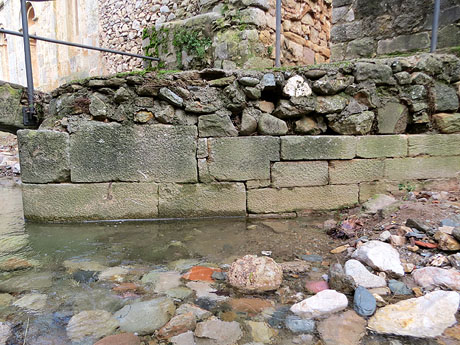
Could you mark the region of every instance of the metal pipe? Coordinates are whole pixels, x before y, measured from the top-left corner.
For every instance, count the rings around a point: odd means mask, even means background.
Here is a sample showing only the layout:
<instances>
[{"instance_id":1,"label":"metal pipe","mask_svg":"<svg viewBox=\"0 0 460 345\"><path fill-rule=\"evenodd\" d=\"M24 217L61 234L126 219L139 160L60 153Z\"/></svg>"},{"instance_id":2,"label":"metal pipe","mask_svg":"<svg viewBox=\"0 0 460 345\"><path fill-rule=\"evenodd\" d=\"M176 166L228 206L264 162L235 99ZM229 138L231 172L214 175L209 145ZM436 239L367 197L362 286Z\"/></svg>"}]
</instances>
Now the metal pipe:
<instances>
[{"instance_id":1,"label":"metal pipe","mask_svg":"<svg viewBox=\"0 0 460 345\"><path fill-rule=\"evenodd\" d=\"M24 125L32 125L34 121L35 110L34 107L34 91L33 78L31 58L30 43L28 24L27 19L26 0L21 0L21 11L22 27L23 33L22 35L24 44L25 64L27 84L28 100L28 109L23 109L23 117Z\"/></svg>"},{"instance_id":2,"label":"metal pipe","mask_svg":"<svg viewBox=\"0 0 460 345\"><path fill-rule=\"evenodd\" d=\"M281 0L276 0L276 40L275 55L276 53L275 62L275 67L280 67L281 65L280 59L281 55Z\"/></svg>"},{"instance_id":3,"label":"metal pipe","mask_svg":"<svg viewBox=\"0 0 460 345\"><path fill-rule=\"evenodd\" d=\"M59 44L76 47L84 49L93 50L116 54L145 59L156 61L160 61L160 59L156 57L152 57L136 54L128 53L110 49L97 47L70 42L53 39L34 35L29 35L30 38L42 41ZM0 29L0 33L3 33L23 37L23 35L19 32L4 29Z\"/></svg>"},{"instance_id":4,"label":"metal pipe","mask_svg":"<svg viewBox=\"0 0 460 345\"><path fill-rule=\"evenodd\" d=\"M435 0L434 6L434 10L432 28L432 34L430 52L432 53L436 51L438 38L439 17L440 13L440 0Z\"/></svg>"}]
</instances>

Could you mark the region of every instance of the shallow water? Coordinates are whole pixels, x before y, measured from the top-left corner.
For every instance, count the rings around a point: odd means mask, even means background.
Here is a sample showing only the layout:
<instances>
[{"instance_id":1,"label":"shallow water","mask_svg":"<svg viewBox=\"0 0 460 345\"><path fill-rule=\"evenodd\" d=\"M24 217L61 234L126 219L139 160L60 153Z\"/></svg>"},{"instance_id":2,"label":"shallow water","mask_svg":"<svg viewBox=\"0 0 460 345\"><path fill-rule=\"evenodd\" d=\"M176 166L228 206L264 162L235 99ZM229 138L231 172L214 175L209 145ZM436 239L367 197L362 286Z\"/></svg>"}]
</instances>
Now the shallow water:
<instances>
[{"instance_id":1,"label":"shallow water","mask_svg":"<svg viewBox=\"0 0 460 345\"><path fill-rule=\"evenodd\" d=\"M65 327L71 316L83 310L100 309L114 312L135 299L143 297L133 294L121 295L112 291L114 282L76 282L64 267L63 262L69 260L80 262L94 262L107 267L129 265L144 273L158 268L171 269L171 265L188 264L181 259L193 259L197 262L220 265L229 264L237 257L248 254L261 255L261 251L272 251L271 256L278 261L288 261L305 254L321 254L325 262L334 262L328 251L342 243L327 237L320 226L326 218L320 216L287 220L260 220L230 219L186 220L147 222L140 221L75 224L37 224L24 222L22 215L21 187L5 179L0 181L0 264L12 258L24 260L35 267L31 269L0 273L0 322L8 321L14 328L14 336L9 340L8 345L24 344L71 344L65 333ZM16 301L25 294L21 291L35 292L47 295L46 305L37 311L23 309L1 301L1 294L9 291ZM386 339L367 336L364 344L408 344L412 342L392 343L390 338ZM275 344L291 344L292 335L283 330ZM326 266L318 262L314 270L317 278L328 271Z\"/></svg>"}]
</instances>

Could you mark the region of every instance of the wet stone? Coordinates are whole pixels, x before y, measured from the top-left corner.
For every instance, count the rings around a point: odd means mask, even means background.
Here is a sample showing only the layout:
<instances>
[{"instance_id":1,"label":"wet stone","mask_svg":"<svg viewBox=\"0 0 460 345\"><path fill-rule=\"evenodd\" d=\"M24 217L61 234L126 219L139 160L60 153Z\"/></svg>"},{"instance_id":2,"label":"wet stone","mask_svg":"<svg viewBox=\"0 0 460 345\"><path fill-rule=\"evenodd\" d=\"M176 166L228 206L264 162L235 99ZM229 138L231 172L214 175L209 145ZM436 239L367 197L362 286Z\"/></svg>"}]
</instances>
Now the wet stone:
<instances>
[{"instance_id":1,"label":"wet stone","mask_svg":"<svg viewBox=\"0 0 460 345\"><path fill-rule=\"evenodd\" d=\"M267 323L263 322L248 321L247 323L250 329L251 335L254 341L256 342L260 342L264 344L271 344L273 340L273 338L277 335L277 331L271 328Z\"/></svg>"},{"instance_id":2,"label":"wet stone","mask_svg":"<svg viewBox=\"0 0 460 345\"><path fill-rule=\"evenodd\" d=\"M51 273L45 272L40 273L29 273L14 277L1 282L0 283L0 292L21 292L35 290L40 290L48 288L52 286L52 277Z\"/></svg>"},{"instance_id":3,"label":"wet stone","mask_svg":"<svg viewBox=\"0 0 460 345\"><path fill-rule=\"evenodd\" d=\"M70 339L75 342L81 342L91 340L97 340L114 332L119 325L118 321L108 312L100 310L91 310L89 311L84 311L72 317L67 326L67 334Z\"/></svg>"},{"instance_id":4,"label":"wet stone","mask_svg":"<svg viewBox=\"0 0 460 345\"><path fill-rule=\"evenodd\" d=\"M92 271L84 271L80 270L75 272L72 274L72 279L80 283L89 283L94 282L98 280L98 272Z\"/></svg>"},{"instance_id":5,"label":"wet stone","mask_svg":"<svg viewBox=\"0 0 460 345\"><path fill-rule=\"evenodd\" d=\"M369 316L373 315L375 311L377 306L375 297L366 289L363 287L359 286L355 291L354 298L354 310L361 316Z\"/></svg>"},{"instance_id":6,"label":"wet stone","mask_svg":"<svg viewBox=\"0 0 460 345\"><path fill-rule=\"evenodd\" d=\"M288 306L284 306L276 309L268 321L269 325L274 328L279 328L277 329L283 328L285 324L285 320L287 316L290 312L290 307Z\"/></svg>"},{"instance_id":7,"label":"wet stone","mask_svg":"<svg viewBox=\"0 0 460 345\"><path fill-rule=\"evenodd\" d=\"M26 309L32 311L39 311L45 308L47 300L47 295L35 293L31 293L33 294L28 294L19 299L15 301L13 305L17 307Z\"/></svg>"},{"instance_id":8,"label":"wet stone","mask_svg":"<svg viewBox=\"0 0 460 345\"><path fill-rule=\"evenodd\" d=\"M304 319L294 315L288 315L285 320L285 325L291 332L296 333L309 333L313 332L315 328L315 324L314 320L308 319Z\"/></svg>"},{"instance_id":9,"label":"wet stone","mask_svg":"<svg viewBox=\"0 0 460 345\"><path fill-rule=\"evenodd\" d=\"M313 255L303 255L302 254L301 259L306 261L309 262L321 262L323 261L323 257L319 255L315 254L311 254Z\"/></svg>"},{"instance_id":10,"label":"wet stone","mask_svg":"<svg viewBox=\"0 0 460 345\"><path fill-rule=\"evenodd\" d=\"M124 333L122 334L112 335L104 338L95 343L94 345L141 345L141 342L139 337L132 333Z\"/></svg>"},{"instance_id":11,"label":"wet stone","mask_svg":"<svg viewBox=\"0 0 460 345\"><path fill-rule=\"evenodd\" d=\"M196 339L198 344L215 345L232 345L238 341L243 335L241 328L238 322L229 322L221 321L217 319L212 319L214 320L210 320L198 323L195 332L195 336L199 338L203 338L204 342L200 343L200 339Z\"/></svg>"},{"instance_id":12,"label":"wet stone","mask_svg":"<svg viewBox=\"0 0 460 345\"><path fill-rule=\"evenodd\" d=\"M11 327L7 324L6 323L0 322L0 345L5 345L8 339L12 333Z\"/></svg>"},{"instance_id":13,"label":"wet stone","mask_svg":"<svg viewBox=\"0 0 460 345\"><path fill-rule=\"evenodd\" d=\"M195 317L198 321L202 321L208 318L213 314L208 311L208 310L203 309L191 304L182 304L182 305L178 307L176 311L176 315L179 315L191 312L193 313Z\"/></svg>"},{"instance_id":14,"label":"wet stone","mask_svg":"<svg viewBox=\"0 0 460 345\"><path fill-rule=\"evenodd\" d=\"M393 294L396 295L412 295L412 290L407 287L407 285L400 281L391 279L393 280L389 280L388 285L388 286Z\"/></svg>"}]
</instances>

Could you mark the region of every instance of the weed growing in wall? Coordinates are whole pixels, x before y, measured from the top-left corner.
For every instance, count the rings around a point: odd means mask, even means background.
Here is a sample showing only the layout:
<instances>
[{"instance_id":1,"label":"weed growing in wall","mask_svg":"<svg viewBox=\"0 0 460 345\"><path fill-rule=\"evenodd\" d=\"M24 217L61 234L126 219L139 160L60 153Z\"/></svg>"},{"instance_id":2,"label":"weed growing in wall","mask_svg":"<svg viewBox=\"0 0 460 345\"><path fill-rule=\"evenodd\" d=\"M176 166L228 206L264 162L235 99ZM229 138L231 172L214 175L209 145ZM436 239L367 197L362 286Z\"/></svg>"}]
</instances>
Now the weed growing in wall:
<instances>
[{"instance_id":1,"label":"weed growing in wall","mask_svg":"<svg viewBox=\"0 0 460 345\"><path fill-rule=\"evenodd\" d=\"M201 30L193 30L185 28L175 30L173 37L173 45L176 49L177 64L182 68L182 53L184 50L190 55L196 56L199 60L203 60L205 57L208 49L212 43L211 39L205 36Z\"/></svg>"}]
</instances>

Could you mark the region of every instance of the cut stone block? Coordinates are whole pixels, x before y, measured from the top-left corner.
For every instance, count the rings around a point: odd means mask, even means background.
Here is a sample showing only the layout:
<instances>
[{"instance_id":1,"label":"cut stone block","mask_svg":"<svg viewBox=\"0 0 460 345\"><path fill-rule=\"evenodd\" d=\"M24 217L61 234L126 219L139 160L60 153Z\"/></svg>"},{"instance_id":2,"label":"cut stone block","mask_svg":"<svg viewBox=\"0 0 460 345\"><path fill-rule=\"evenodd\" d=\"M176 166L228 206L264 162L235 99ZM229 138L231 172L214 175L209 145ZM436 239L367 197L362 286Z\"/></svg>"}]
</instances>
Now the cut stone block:
<instances>
[{"instance_id":1,"label":"cut stone block","mask_svg":"<svg viewBox=\"0 0 460 345\"><path fill-rule=\"evenodd\" d=\"M86 124L82 124L77 132L71 135L70 144L71 178L72 182L97 182L120 181L147 182L197 182L197 164L195 159L197 146L197 131L195 126L145 125L129 127L114 123L103 123L93 122Z\"/></svg>"},{"instance_id":2,"label":"cut stone block","mask_svg":"<svg viewBox=\"0 0 460 345\"><path fill-rule=\"evenodd\" d=\"M431 157L409 158L398 158L385 160L385 171L384 176L388 179L398 181L402 181L408 179L421 179L444 178L456 177L460 171L460 156L447 156L443 157Z\"/></svg>"},{"instance_id":3,"label":"cut stone block","mask_svg":"<svg viewBox=\"0 0 460 345\"><path fill-rule=\"evenodd\" d=\"M404 105L399 103L391 102L378 109L378 113L377 117L378 123L378 133L383 134L393 134L404 133L406 129L408 121L408 108Z\"/></svg>"},{"instance_id":4,"label":"cut stone block","mask_svg":"<svg viewBox=\"0 0 460 345\"><path fill-rule=\"evenodd\" d=\"M166 218L200 217L221 216L246 216L246 195L244 183L211 183L209 184L160 184L159 216Z\"/></svg>"},{"instance_id":5,"label":"cut stone block","mask_svg":"<svg viewBox=\"0 0 460 345\"><path fill-rule=\"evenodd\" d=\"M73 221L96 220L125 219L141 219L154 218L158 216L158 185L153 183L102 183L98 184L23 184L23 191L24 215L27 220L36 221Z\"/></svg>"},{"instance_id":6,"label":"cut stone block","mask_svg":"<svg viewBox=\"0 0 460 345\"><path fill-rule=\"evenodd\" d=\"M310 162L278 162L273 164L271 177L272 175L273 186L278 187L297 187L308 186L327 185L329 177L328 174L328 163L325 161L314 161Z\"/></svg>"},{"instance_id":7,"label":"cut stone block","mask_svg":"<svg viewBox=\"0 0 460 345\"><path fill-rule=\"evenodd\" d=\"M409 156L425 155L438 156L460 155L460 134L453 134L445 135L440 134L436 135L413 135L409 136Z\"/></svg>"},{"instance_id":8,"label":"cut stone block","mask_svg":"<svg viewBox=\"0 0 460 345\"><path fill-rule=\"evenodd\" d=\"M430 38L427 32L422 33L418 33L411 35L403 35L388 39L379 41L378 43L377 54L381 55L386 54L424 49L430 46Z\"/></svg>"},{"instance_id":9,"label":"cut stone block","mask_svg":"<svg viewBox=\"0 0 460 345\"><path fill-rule=\"evenodd\" d=\"M24 183L42 183L63 182L69 180L70 176L69 141L69 134L62 132L46 130L34 131L36 130L21 130L17 132L18 138L19 151L21 170L21 178Z\"/></svg>"},{"instance_id":10,"label":"cut stone block","mask_svg":"<svg viewBox=\"0 0 460 345\"><path fill-rule=\"evenodd\" d=\"M279 138L263 136L257 137L219 138L212 138L208 139L209 157L207 161L210 175L220 181L241 181L270 179L270 162L279 161Z\"/></svg>"},{"instance_id":11,"label":"cut stone block","mask_svg":"<svg viewBox=\"0 0 460 345\"><path fill-rule=\"evenodd\" d=\"M325 185L327 186L285 188L277 189L269 188L248 190L248 212L253 213L280 213L307 210L330 210L355 205L358 201L358 185Z\"/></svg>"},{"instance_id":12,"label":"cut stone block","mask_svg":"<svg viewBox=\"0 0 460 345\"><path fill-rule=\"evenodd\" d=\"M351 136L290 136L281 138L281 160L316 160L339 159L351 159L355 157L356 153L356 138Z\"/></svg>"},{"instance_id":13,"label":"cut stone block","mask_svg":"<svg viewBox=\"0 0 460 345\"><path fill-rule=\"evenodd\" d=\"M344 184L364 182L374 181L383 178L384 164L384 160L368 159L361 160L337 161L330 161L329 174L330 184Z\"/></svg>"},{"instance_id":14,"label":"cut stone block","mask_svg":"<svg viewBox=\"0 0 460 345\"><path fill-rule=\"evenodd\" d=\"M396 157L403 157L407 155L407 136L401 135L389 135L387 136L365 136L357 138L357 156L363 158L373 158Z\"/></svg>"}]
</instances>

